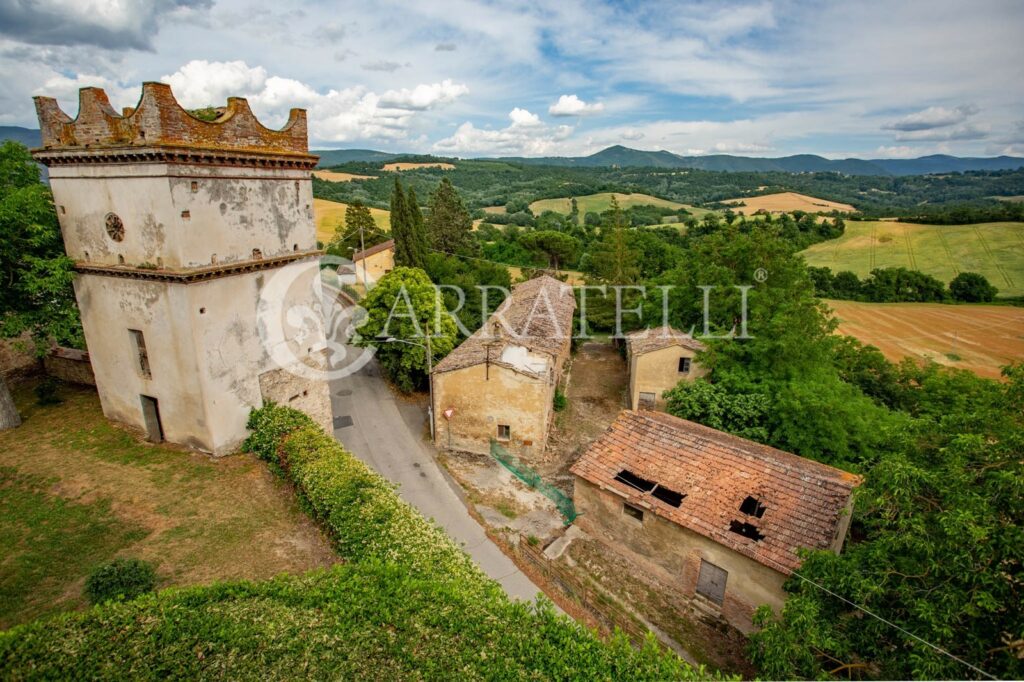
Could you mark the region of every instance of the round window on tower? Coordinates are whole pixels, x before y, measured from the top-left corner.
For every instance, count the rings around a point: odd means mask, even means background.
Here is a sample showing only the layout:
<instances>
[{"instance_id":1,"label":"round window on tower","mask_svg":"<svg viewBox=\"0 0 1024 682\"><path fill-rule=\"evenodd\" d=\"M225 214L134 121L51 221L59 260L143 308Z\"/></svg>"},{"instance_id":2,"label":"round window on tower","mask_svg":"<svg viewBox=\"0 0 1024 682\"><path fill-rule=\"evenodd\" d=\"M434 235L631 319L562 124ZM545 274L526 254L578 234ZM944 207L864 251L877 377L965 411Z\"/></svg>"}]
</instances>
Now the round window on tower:
<instances>
[{"instance_id":1,"label":"round window on tower","mask_svg":"<svg viewBox=\"0 0 1024 682\"><path fill-rule=\"evenodd\" d=\"M124 237L124 226L122 220L115 213L108 213L105 220L107 234L114 242L121 242Z\"/></svg>"}]
</instances>

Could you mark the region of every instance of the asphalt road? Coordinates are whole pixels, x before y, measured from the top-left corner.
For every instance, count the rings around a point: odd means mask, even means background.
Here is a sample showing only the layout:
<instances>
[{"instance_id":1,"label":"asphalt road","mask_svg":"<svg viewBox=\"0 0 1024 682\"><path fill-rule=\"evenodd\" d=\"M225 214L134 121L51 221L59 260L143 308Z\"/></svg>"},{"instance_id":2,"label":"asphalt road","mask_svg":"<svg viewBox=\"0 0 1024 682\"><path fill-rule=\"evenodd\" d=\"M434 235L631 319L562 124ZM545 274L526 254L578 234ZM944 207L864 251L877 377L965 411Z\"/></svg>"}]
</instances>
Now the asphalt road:
<instances>
[{"instance_id":1,"label":"asphalt road","mask_svg":"<svg viewBox=\"0 0 1024 682\"><path fill-rule=\"evenodd\" d=\"M331 382L332 403L336 437L359 459L399 487L399 495L427 517L434 520L467 551L483 570L500 584L512 598L532 601L540 590L485 534L482 528L469 514L455 487L435 461L432 445L425 439L426 415L419 406L398 401L382 378L375 360L354 374Z\"/></svg>"}]
</instances>

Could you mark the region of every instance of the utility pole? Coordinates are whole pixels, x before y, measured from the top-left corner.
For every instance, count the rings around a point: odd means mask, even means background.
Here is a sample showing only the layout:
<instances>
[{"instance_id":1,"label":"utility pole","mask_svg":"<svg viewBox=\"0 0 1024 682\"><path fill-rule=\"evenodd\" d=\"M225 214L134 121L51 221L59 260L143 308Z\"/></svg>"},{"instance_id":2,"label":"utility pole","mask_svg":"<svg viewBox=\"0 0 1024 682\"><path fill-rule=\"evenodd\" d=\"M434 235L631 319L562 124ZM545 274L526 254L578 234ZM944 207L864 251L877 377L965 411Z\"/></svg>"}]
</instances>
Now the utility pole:
<instances>
[{"instance_id":1,"label":"utility pole","mask_svg":"<svg viewBox=\"0 0 1024 682\"><path fill-rule=\"evenodd\" d=\"M363 264L363 274L362 272L364 290L363 295L366 295L368 286L365 268L365 253L364 230L363 226L361 224L359 228L360 232L360 252L363 256L362 260ZM357 263L357 271L359 266Z\"/></svg>"}]
</instances>

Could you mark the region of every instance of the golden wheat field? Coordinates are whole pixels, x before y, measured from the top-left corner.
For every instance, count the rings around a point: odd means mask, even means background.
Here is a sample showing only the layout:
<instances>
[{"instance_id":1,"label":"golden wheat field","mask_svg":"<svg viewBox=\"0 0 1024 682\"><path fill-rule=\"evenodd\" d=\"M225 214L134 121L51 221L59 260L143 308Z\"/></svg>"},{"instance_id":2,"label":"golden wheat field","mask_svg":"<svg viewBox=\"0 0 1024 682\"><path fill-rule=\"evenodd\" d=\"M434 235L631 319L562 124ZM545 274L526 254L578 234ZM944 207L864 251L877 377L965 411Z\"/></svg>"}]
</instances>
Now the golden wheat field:
<instances>
[{"instance_id":1,"label":"golden wheat field","mask_svg":"<svg viewBox=\"0 0 1024 682\"><path fill-rule=\"evenodd\" d=\"M737 198L722 202L731 205L742 201L743 206L737 206L733 208L734 212L745 215L750 215L761 210L771 213L790 212L797 210L811 213L836 211L847 212L852 212L856 209L851 205L813 197L793 192L778 193L754 197Z\"/></svg>"}]
</instances>

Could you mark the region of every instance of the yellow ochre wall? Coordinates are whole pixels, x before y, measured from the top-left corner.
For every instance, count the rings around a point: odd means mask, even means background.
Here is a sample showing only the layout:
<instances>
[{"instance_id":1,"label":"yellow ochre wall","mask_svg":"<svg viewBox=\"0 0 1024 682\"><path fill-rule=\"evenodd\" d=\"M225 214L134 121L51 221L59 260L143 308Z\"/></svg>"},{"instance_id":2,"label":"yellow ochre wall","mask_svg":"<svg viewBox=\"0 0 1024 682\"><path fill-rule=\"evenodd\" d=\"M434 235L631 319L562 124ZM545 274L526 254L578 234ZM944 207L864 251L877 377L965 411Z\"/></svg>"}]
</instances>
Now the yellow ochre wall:
<instances>
[{"instance_id":1,"label":"yellow ochre wall","mask_svg":"<svg viewBox=\"0 0 1024 682\"><path fill-rule=\"evenodd\" d=\"M639 397L641 392L651 392L656 394L656 409L663 410L666 403L662 394L676 386L680 380L694 380L707 374L706 369L702 368L693 360L695 352L679 345L669 347L641 354L633 354L630 358L630 407L635 410L639 408ZM678 362L681 357L691 358L690 372L684 374L678 372Z\"/></svg>"}]
</instances>

